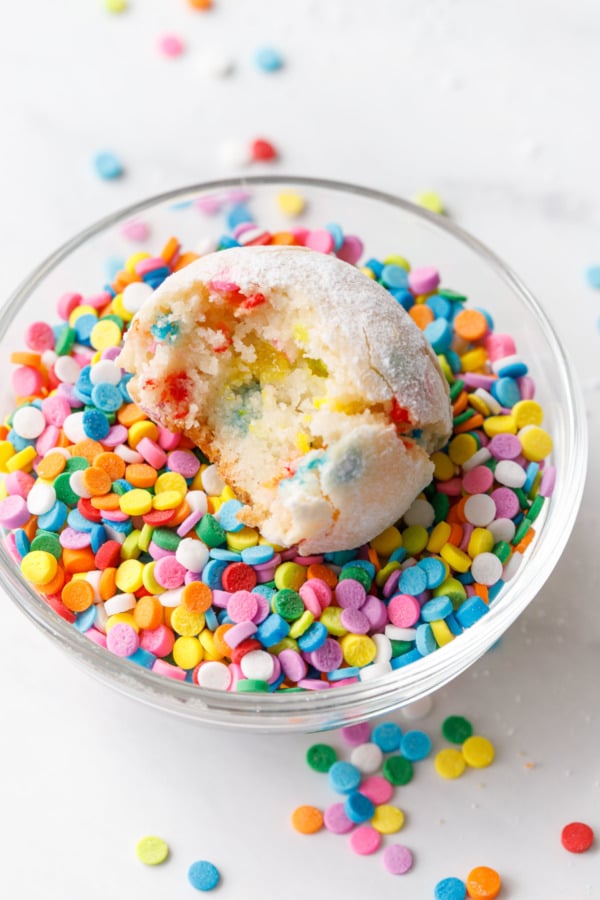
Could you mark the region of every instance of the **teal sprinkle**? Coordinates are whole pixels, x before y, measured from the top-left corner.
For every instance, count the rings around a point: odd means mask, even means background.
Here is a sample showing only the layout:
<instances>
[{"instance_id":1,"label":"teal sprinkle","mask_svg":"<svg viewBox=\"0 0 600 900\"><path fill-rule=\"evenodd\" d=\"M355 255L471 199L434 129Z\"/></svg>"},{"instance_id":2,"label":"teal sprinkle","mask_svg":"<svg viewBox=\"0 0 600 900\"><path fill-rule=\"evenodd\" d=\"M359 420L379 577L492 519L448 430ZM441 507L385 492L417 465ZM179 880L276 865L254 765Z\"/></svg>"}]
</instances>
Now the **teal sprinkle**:
<instances>
[{"instance_id":1,"label":"teal sprinkle","mask_svg":"<svg viewBox=\"0 0 600 900\"><path fill-rule=\"evenodd\" d=\"M167 341L172 344L179 335L179 323L173 320L167 315L160 315L150 329L153 336L159 341Z\"/></svg>"}]
</instances>

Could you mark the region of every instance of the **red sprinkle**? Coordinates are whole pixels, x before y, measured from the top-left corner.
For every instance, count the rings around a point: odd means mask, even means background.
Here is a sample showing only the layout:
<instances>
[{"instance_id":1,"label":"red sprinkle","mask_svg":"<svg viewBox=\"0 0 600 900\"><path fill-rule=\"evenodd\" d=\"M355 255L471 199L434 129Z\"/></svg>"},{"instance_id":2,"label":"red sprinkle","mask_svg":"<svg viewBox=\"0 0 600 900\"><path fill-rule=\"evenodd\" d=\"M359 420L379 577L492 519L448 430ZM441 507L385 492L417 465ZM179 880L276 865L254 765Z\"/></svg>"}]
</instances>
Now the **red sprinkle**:
<instances>
[{"instance_id":1,"label":"red sprinkle","mask_svg":"<svg viewBox=\"0 0 600 900\"><path fill-rule=\"evenodd\" d=\"M95 564L98 569L102 570L111 567L117 567L121 561L121 547L120 543L114 540L108 540L100 547L95 556Z\"/></svg>"},{"instance_id":2,"label":"red sprinkle","mask_svg":"<svg viewBox=\"0 0 600 900\"><path fill-rule=\"evenodd\" d=\"M587 851L592 845L594 838L594 833L591 827L584 823L578 822L572 822L565 826L561 833L561 841L564 848L572 853L581 853Z\"/></svg>"},{"instance_id":3,"label":"red sprinkle","mask_svg":"<svg viewBox=\"0 0 600 900\"><path fill-rule=\"evenodd\" d=\"M268 141L260 138L253 141L250 148L251 158L255 161L271 161L277 158L278 154L276 148Z\"/></svg>"},{"instance_id":4,"label":"red sprinkle","mask_svg":"<svg viewBox=\"0 0 600 900\"><path fill-rule=\"evenodd\" d=\"M257 582L257 577L253 568L246 564L241 562L234 562L227 566L222 575L222 583L225 590L232 593L243 590L252 591Z\"/></svg>"}]
</instances>

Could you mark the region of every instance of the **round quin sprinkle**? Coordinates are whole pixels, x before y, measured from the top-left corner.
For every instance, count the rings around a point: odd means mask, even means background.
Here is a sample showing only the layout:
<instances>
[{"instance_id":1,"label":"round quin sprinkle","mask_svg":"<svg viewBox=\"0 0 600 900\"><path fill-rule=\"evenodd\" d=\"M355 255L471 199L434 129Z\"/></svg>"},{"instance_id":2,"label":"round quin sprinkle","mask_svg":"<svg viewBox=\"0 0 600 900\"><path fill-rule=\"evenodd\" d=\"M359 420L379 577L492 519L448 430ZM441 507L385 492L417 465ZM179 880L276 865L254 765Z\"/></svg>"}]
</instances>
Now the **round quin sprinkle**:
<instances>
[{"instance_id":1,"label":"round quin sprinkle","mask_svg":"<svg viewBox=\"0 0 600 900\"><path fill-rule=\"evenodd\" d=\"M292 814L291 821L295 830L303 834L314 834L322 829L324 822L323 813L316 807L309 805L303 805L295 809Z\"/></svg>"},{"instance_id":2,"label":"round quin sprinkle","mask_svg":"<svg viewBox=\"0 0 600 900\"><path fill-rule=\"evenodd\" d=\"M390 834L398 832L404 826L404 813L397 807L386 804L381 804L376 807L371 820L371 825L382 834Z\"/></svg>"},{"instance_id":3,"label":"round quin sprinkle","mask_svg":"<svg viewBox=\"0 0 600 900\"><path fill-rule=\"evenodd\" d=\"M413 776L413 769L412 762L403 756L395 755L387 758L383 765L383 775L392 785L397 786L404 785L410 782Z\"/></svg>"},{"instance_id":4,"label":"round quin sprinkle","mask_svg":"<svg viewBox=\"0 0 600 900\"><path fill-rule=\"evenodd\" d=\"M371 734L371 727L369 723L365 722L343 727L341 730L341 736L344 741L351 746L355 746L368 741Z\"/></svg>"},{"instance_id":5,"label":"round quin sprinkle","mask_svg":"<svg viewBox=\"0 0 600 900\"><path fill-rule=\"evenodd\" d=\"M350 758L351 763L359 769L359 771L365 774L373 774L377 772L381 765L383 758L382 749L375 743L364 743L354 748L351 753Z\"/></svg>"},{"instance_id":6,"label":"round quin sprinkle","mask_svg":"<svg viewBox=\"0 0 600 900\"><path fill-rule=\"evenodd\" d=\"M454 779L460 777L464 772L466 766L466 762L464 757L460 751L454 748L445 748L438 752L434 761L434 765L437 773L442 777L448 779Z\"/></svg>"},{"instance_id":7,"label":"round quin sprinkle","mask_svg":"<svg viewBox=\"0 0 600 900\"><path fill-rule=\"evenodd\" d=\"M191 864L188 870L188 880L192 887L200 891L206 892L214 889L219 884L221 876L219 871L213 863L205 860L198 860Z\"/></svg>"},{"instance_id":8,"label":"round quin sprinkle","mask_svg":"<svg viewBox=\"0 0 600 900\"><path fill-rule=\"evenodd\" d=\"M399 875L406 874L413 867L413 856L411 851L406 846L398 844L389 845L384 849L382 861L384 867L390 874Z\"/></svg>"},{"instance_id":9,"label":"round quin sprinkle","mask_svg":"<svg viewBox=\"0 0 600 900\"><path fill-rule=\"evenodd\" d=\"M434 900L465 900L466 896L466 885L461 879L453 877L449 877L443 879L436 884L434 891Z\"/></svg>"},{"instance_id":10,"label":"round quin sprinkle","mask_svg":"<svg viewBox=\"0 0 600 900\"><path fill-rule=\"evenodd\" d=\"M309 766L314 770L318 772L327 773L331 767L337 760L337 752L331 745L325 744L315 744L308 749L306 755L306 760Z\"/></svg>"},{"instance_id":11,"label":"round quin sprinkle","mask_svg":"<svg viewBox=\"0 0 600 900\"><path fill-rule=\"evenodd\" d=\"M328 807L324 813L324 824L326 829L331 832L337 834L346 834L353 830L355 823L346 816L345 808L343 803L336 803Z\"/></svg>"},{"instance_id":12,"label":"round quin sprinkle","mask_svg":"<svg viewBox=\"0 0 600 900\"><path fill-rule=\"evenodd\" d=\"M400 751L403 757L411 761L418 761L424 759L431 751L431 740L425 732L421 731L409 731L404 734L401 740Z\"/></svg>"},{"instance_id":13,"label":"round quin sprinkle","mask_svg":"<svg viewBox=\"0 0 600 900\"><path fill-rule=\"evenodd\" d=\"M572 853L581 853L586 851L591 847L594 840L594 832L590 826L581 822L572 822L564 826L561 833L561 842L564 848Z\"/></svg>"},{"instance_id":14,"label":"round quin sprinkle","mask_svg":"<svg viewBox=\"0 0 600 900\"><path fill-rule=\"evenodd\" d=\"M441 729L444 738L452 743L458 744L462 744L473 734L473 727L470 721L461 716L449 716L443 721Z\"/></svg>"},{"instance_id":15,"label":"round quin sprinkle","mask_svg":"<svg viewBox=\"0 0 600 900\"><path fill-rule=\"evenodd\" d=\"M369 825L360 825L350 834L349 844L352 851L359 855L369 855L375 853L379 848L382 840L381 835L376 829Z\"/></svg>"},{"instance_id":16,"label":"round quin sprinkle","mask_svg":"<svg viewBox=\"0 0 600 900\"><path fill-rule=\"evenodd\" d=\"M466 740L462 746L462 754L467 764L472 767L477 768L485 768L493 762L495 755L494 745L486 738L473 735Z\"/></svg>"},{"instance_id":17,"label":"round quin sprinkle","mask_svg":"<svg viewBox=\"0 0 600 900\"><path fill-rule=\"evenodd\" d=\"M469 874L466 881L467 895L474 900L493 900L499 895L501 887L501 878L497 871L492 868L485 866L480 866L473 869Z\"/></svg>"},{"instance_id":18,"label":"round quin sprinkle","mask_svg":"<svg viewBox=\"0 0 600 900\"><path fill-rule=\"evenodd\" d=\"M97 153L93 160L93 164L96 172L99 177L104 180L113 180L122 176L124 172L124 168L122 163L114 153L107 151Z\"/></svg>"},{"instance_id":19,"label":"round quin sprinkle","mask_svg":"<svg viewBox=\"0 0 600 900\"><path fill-rule=\"evenodd\" d=\"M140 838L136 846L136 854L139 860L146 865L154 866L163 863L167 858L169 854L169 849L167 843L160 837L151 835Z\"/></svg>"}]
</instances>

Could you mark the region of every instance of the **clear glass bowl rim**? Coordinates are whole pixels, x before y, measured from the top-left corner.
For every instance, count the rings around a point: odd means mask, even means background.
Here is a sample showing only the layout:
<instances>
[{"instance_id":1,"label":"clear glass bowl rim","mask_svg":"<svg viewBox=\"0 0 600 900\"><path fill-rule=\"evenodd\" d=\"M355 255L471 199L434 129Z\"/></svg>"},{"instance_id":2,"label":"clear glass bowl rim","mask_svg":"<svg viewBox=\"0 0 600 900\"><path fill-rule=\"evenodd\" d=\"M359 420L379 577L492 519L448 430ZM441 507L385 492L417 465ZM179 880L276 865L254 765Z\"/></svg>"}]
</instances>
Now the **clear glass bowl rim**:
<instances>
[{"instance_id":1,"label":"clear glass bowl rim","mask_svg":"<svg viewBox=\"0 0 600 900\"><path fill-rule=\"evenodd\" d=\"M403 688L414 701L446 683L473 663L526 607L546 581L564 549L573 526L582 497L587 464L587 427L582 395L571 364L542 308L523 282L496 254L450 219L443 218L401 198L379 190L333 180L289 175L232 178L190 185L159 194L120 209L84 229L46 258L15 290L0 311L0 340L4 337L16 313L49 274L83 244L100 233L151 208L175 203L193 195L266 186L333 190L390 205L423 220L462 243L485 261L533 314L555 360L557 379L562 383L567 401L566 416L572 438L572 450L560 476L566 481L564 495L569 501L544 529L539 554L509 584L500 604L492 607L484 619L458 639L421 660L378 679L326 691L278 692L271 694L243 694L203 689L188 683L171 680L122 659L97 646L60 617L21 579L7 550L0 542L0 584L30 620L62 645L75 659L92 667L96 676L116 689L146 702L203 722L262 730L308 730L327 727L324 723L329 716L333 725L390 711L403 703Z\"/></svg>"}]
</instances>

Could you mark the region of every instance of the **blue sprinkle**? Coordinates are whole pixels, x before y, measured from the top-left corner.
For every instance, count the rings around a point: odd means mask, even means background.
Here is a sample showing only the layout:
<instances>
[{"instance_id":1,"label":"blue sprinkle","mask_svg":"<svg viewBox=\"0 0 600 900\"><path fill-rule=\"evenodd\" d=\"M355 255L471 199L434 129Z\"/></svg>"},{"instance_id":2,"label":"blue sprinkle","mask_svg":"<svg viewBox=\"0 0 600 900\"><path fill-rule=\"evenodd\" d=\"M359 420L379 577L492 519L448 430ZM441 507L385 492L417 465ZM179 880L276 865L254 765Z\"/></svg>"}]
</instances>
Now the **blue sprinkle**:
<instances>
[{"instance_id":1,"label":"blue sprinkle","mask_svg":"<svg viewBox=\"0 0 600 900\"><path fill-rule=\"evenodd\" d=\"M128 481L124 479L118 479L113 482L112 487L114 492L115 489L122 494L122 493L126 493L134 489L132 485Z\"/></svg>"},{"instance_id":2,"label":"blue sprinkle","mask_svg":"<svg viewBox=\"0 0 600 900\"><path fill-rule=\"evenodd\" d=\"M354 791L347 796L344 805L344 811L349 819L356 824L360 824L369 820L373 817L375 811L375 807L372 801L364 794L359 791Z\"/></svg>"},{"instance_id":3,"label":"blue sprinkle","mask_svg":"<svg viewBox=\"0 0 600 900\"><path fill-rule=\"evenodd\" d=\"M211 631L215 631L219 624L223 624L218 619L216 614L212 608L208 608L204 613L205 619L205 624L207 628Z\"/></svg>"},{"instance_id":4,"label":"blue sprinkle","mask_svg":"<svg viewBox=\"0 0 600 900\"><path fill-rule=\"evenodd\" d=\"M242 561L248 565L260 565L269 562L275 555L273 548L269 545L257 545L242 550L241 555Z\"/></svg>"},{"instance_id":5,"label":"blue sprinkle","mask_svg":"<svg viewBox=\"0 0 600 900\"><path fill-rule=\"evenodd\" d=\"M506 581L500 579L493 585L488 588L488 598L490 603L496 598L504 586ZM487 612L488 607L486 607Z\"/></svg>"},{"instance_id":6,"label":"blue sprinkle","mask_svg":"<svg viewBox=\"0 0 600 900\"><path fill-rule=\"evenodd\" d=\"M454 877L449 877L443 879L437 883L434 889L434 900L465 900L466 896L466 884L461 880Z\"/></svg>"},{"instance_id":7,"label":"blue sprinkle","mask_svg":"<svg viewBox=\"0 0 600 900\"><path fill-rule=\"evenodd\" d=\"M344 761L335 761L328 771L328 779L331 787L336 793L345 794L350 794L359 788L361 781L361 773L359 769L351 763Z\"/></svg>"},{"instance_id":8,"label":"blue sprinkle","mask_svg":"<svg viewBox=\"0 0 600 900\"><path fill-rule=\"evenodd\" d=\"M298 647L304 652L311 652L317 650L324 644L328 637L328 633L326 627L320 621L314 621L309 627L298 639Z\"/></svg>"},{"instance_id":9,"label":"blue sprinkle","mask_svg":"<svg viewBox=\"0 0 600 900\"><path fill-rule=\"evenodd\" d=\"M172 344L179 334L179 326L178 322L172 320L166 315L159 315L155 322L151 327L150 330L153 336L159 341L167 341Z\"/></svg>"},{"instance_id":10,"label":"blue sprinkle","mask_svg":"<svg viewBox=\"0 0 600 900\"><path fill-rule=\"evenodd\" d=\"M256 634L256 638L266 647L274 646L289 634L290 626L285 619L277 614L271 614L259 625Z\"/></svg>"},{"instance_id":11,"label":"blue sprinkle","mask_svg":"<svg viewBox=\"0 0 600 900\"><path fill-rule=\"evenodd\" d=\"M401 729L395 722L384 722L377 725L373 730L371 736L371 741L377 745L385 753L390 753L399 750L403 734Z\"/></svg>"},{"instance_id":12,"label":"blue sprinkle","mask_svg":"<svg viewBox=\"0 0 600 900\"><path fill-rule=\"evenodd\" d=\"M106 260L105 269L106 277L111 281L113 281L119 272L124 269L125 261L122 257L111 257ZM111 291L114 297L114 291Z\"/></svg>"},{"instance_id":13,"label":"blue sprinkle","mask_svg":"<svg viewBox=\"0 0 600 900\"><path fill-rule=\"evenodd\" d=\"M333 565L342 566L354 559L355 559L357 551L355 550L343 550L330 552L324 554L324 559Z\"/></svg>"},{"instance_id":14,"label":"blue sprinkle","mask_svg":"<svg viewBox=\"0 0 600 900\"><path fill-rule=\"evenodd\" d=\"M12 429L11 429L8 434L6 439L11 443L16 451L22 450L30 446L34 446L35 442L34 440L24 438L19 435Z\"/></svg>"},{"instance_id":15,"label":"blue sprinkle","mask_svg":"<svg viewBox=\"0 0 600 900\"><path fill-rule=\"evenodd\" d=\"M111 180L116 179L122 176L124 172L124 168L118 157L113 152L105 151L95 155L93 162L96 171L100 178L104 180Z\"/></svg>"},{"instance_id":16,"label":"blue sprinkle","mask_svg":"<svg viewBox=\"0 0 600 900\"><path fill-rule=\"evenodd\" d=\"M76 334L76 338L77 342L89 346L91 333L98 321L98 317L90 313L81 316L76 320L73 326ZM84 367L89 370L89 366Z\"/></svg>"},{"instance_id":17,"label":"blue sprinkle","mask_svg":"<svg viewBox=\"0 0 600 900\"><path fill-rule=\"evenodd\" d=\"M274 596L277 592L276 588L264 583L256 585L252 590L252 593L258 594L266 598L270 602Z\"/></svg>"},{"instance_id":18,"label":"blue sprinkle","mask_svg":"<svg viewBox=\"0 0 600 900\"><path fill-rule=\"evenodd\" d=\"M106 531L102 525L95 523L93 528L91 530L91 548L94 553L97 553L100 548L105 542L107 538Z\"/></svg>"},{"instance_id":19,"label":"blue sprinkle","mask_svg":"<svg viewBox=\"0 0 600 900\"><path fill-rule=\"evenodd\" d=\"M445 621L449 629L453 635L457 636L462 634L463 630L457 621L454 613L452 613L446 617Z\"/></svg>"},{"instance_id":20,"label":"blue sprinkle","mask_svg":"<svg viewBox=\"0 0 600 900\"><path fill-rule=\"evenodd\" d=\"M118 411L122 404L123 398L118 386L106 382L95 384L92 390L91 398L94 405L103 412L109 413Z\"/></svg>"},{"instance_id":21,"label":"blue sprinkle","mask_svg":"<svg viewBox=\"0 0 600 900\"><path fill-rule=\"evenodd\" d=\"M277 690L278 687L282 684L285 679L285 675L282 671L275 681L269 683L268 690L272 693Z\"/></svg>"},{"instance_id":22,"label":"blue sprinkle","mask_svg":"<svg viewBox=\"0 0 600 900\"><path fill-rule=\"evenodd\" d=\"M208 585L213 590L217 589L222 591L222 576L229 563L223 560L209 559L204 568L201 575L202 582Z\"/></svg>"},{"instance_id":23,"label":"blue sprinkle","mask_svg":"<svg viewBox=\"0 0 600 900\"><path fill-rule=\"evenodd\" d=\"M530 492L536 477L539 470L539 464L535 462L530 462L527 468L526 473L526 479L522 487L523 493L528 494Z\"/></svg>"},{"instance_id":24,"label":"blue sprinkle","mask_svg":"<svg viewBox=\"0 0 600 900\"><path fill-rule=\"evenodd\" d=\"M86 610L78 614L74 623L74 627L78 630L83 633L89 630L95 623L97 615L97 607L93 605Z\"/></svg>"},{"instance_id":25,"label":"blue sprinkle","mask_svg":"<svg viewBox=\"0 0 600 900\"><path fill-rule=\"evenodd\" d=\"M262 71L266 73L271 73L280 70L283 66L283 58L277 49L271 46L265 46L258 49L255 53L254 60L257 67Z\"/></svg>"},{"instance_id":26,"label":"blue sprinkle","mask_svg":"<svg viewBox=\"0 0 600 900\"><path fill-rule=\"evenodd\" d=\"M587 282L589 286L595 289L600 289L600 265L595 265L587 268L585 274Z\"/></svg>"},{"instance_id":27,"label":"blue sprinkle","mask_svg":"<svg viewBox=\"0 0 600 900\"><path fill-rule=\"evenodd\" d=\"M108 420L104 413L99 410L93 409L88 409L83 413L82 420L82 424L84 432L87 438L94 440L101 441L108 435L110 429L110 425Z\"/></svg>"},{"instance_id":28,"label":"blue sprinkle","mask_svg":"<svg viewBox=\"0 0 600 900\"><path fill-rule=\"evenodd\" d=\"M79 532L91 533L95 523L89 520L82 515L76 507L68 513L67 522L68 526Z\"/></svg>"},{"instance_id":29,"label":"blue sprinkle","mask_svg":"<svg viewBox=\"0 0 600 900\"><path fill-rule=\"evenodd\" d=\"M499 378L507 377L518 378L527 374L528 368L526 364L521 361L514 361L508 363L497 370L497 374Z\"/></svg>"},{"instance_id":30,"label":"blue sprinkle","mask_svg":"<svg viewBox=\"0 0 600 900\"><path fill-rule=\"evenodd\" d=\"M420 624L416 630L416 637L415 641L417 649L422 656L425 656L433 652L437 649L437 644L430 625L428 624Z\"/></svg>"},{"instance_id":31,"label":"blue sprinkle","mask_svg":"<svg viewBox=\"0 0 600 900\"><path fill-rule=\"evenodd\" d=\"M325 225L325 229L331 234L334 240L334 250L337 251L341 248L344 240L344 234L342 229L340 225L336 223L330 223Z\"/></svg>"},{"instance_id":32,"label":"blue sprinkle","mask_svg":"<svg viewBox=\"0 0 600 900\"><path fill-rule=\"evenodd\" d=\"M455 351L449 349L445 352L445 356L448 363L453 373L456 374L460 373L462 369L462 365L460 357Z\"/></svg>"},{"instance_id":33,"label":"blue sprinkle","mask_svg":"<svg viewBox=\"0 0 600 900\"><path fill-rule=\"evenodd\" d=\"M118 532L126 535L130 533L134 529L130 520L122 522L110 521L104 520L105 525Z\"/></svg>"},{"instance_id":34,"label":"blue sprinkle","mask_svg":"<svg viewBox=\"0 0 600 900\"><path fill-rule=\"evenodd\" d=\"M14 532L15 546L21 558L25 556L30 550L31 543L24 529L19 529Z\"/></svg>"},{"instance_id":35,"label":"blue sprinkle","mask_svg":"<svg viewBox=\"0 0 600 900\"><path fill-rule=\"evenodd\" d=\"M418 566L412 566L403 570L401 574L398 587L400 592L413 596L417 596L427 589L427 574Z\"/></svg>"},{"instance_id":36,"label":"blue sprinkle","mask_svg":"<svg viewBox=\"0 0 600 900\"><path fill-rule=\"evenodd\" d=\"M404 547L400 547L394 550L389 559L389 562L396 561L402 563L406 559L407 555L406 549Z\"/></svg>"},{"instance_id":37,"label":"blue sprinkle","mask_svg":"<svg viewBox=\"0 0 600 900\"><path fill-rule=\"evenodd\" d=\"M360 667L345 667L336 669L326 673L327 679L330 681L337 681L353 677L358 677L360 671Z\"/></svg>"},{"instance_id":38,"label":"blue sprinkle","mask_svg":"<svg viewBox=\"0 0 600 900\"><path fill-rule=\"evenodd\" d=\"M444 564L441 560L434 557L429 557L419 560L418 567L425 572L427 580L427 589L433 590L441 585L446 578L446 568Z\"/></svg>"},{"instance_id":39,"label":"blue sprinkle","mask_svg":"<svg viewBox=\"0 0 600 900\"><path fill-rule=\"evenodd\" d=\"M453 577L458 581L465 585L472 584L474 583L474 579L470 571L464 573L460 573L456 572Z\"/></svg>"},{"instance_id":40,"label":"blue sprinkle","mask_svg":"<svg viewBox=\"0 0 600 900\"><path fill-rule=\"evenodd\" d=\"M229 550L222 548L210 548L209 554L212 559L231 562L238 562L241 558L241 554L238 552Z\"/></svg>"},{"instance_id":41,"label":"blue sprinkle","mask_svg":"<svg viewBox=\"0 0 600 900\"><path fill-rule=\"evenodd\" d=\"M425 623L447 618L445 617L453 612L453 606L449 597L442 595L428 601L421 607L421 617Z\"/></svg>"},{"instance_id":42,"label":"blue sprinkle","mask_svg":"<svg viewBox=\"0 0 600 900\"><path fill-rule=\"evenodd\" d=\"M233 231L238 225L246 223L254 223L254 218L252 214L244 204L236 204L231 207L226 216L226 226Z\"/></svg>"},{"instance_id":43,"label":"blue sprinkle","mask_svg":"<svg viewBox=\"0 0 600 900\"><path fill-rule=\"evenodd\" d=\"M515 379L510 377L503 377L495 380L491 387L491 394L503 407L512 408L521 398L521 394L517 383Z\"/></svg>"},{"instance_id":44,"label":"blue sprinkle","mask_svg":"<svg viewBox=\"0 0 600 900\"><path fill-rule=\"evenodd\" d=\"M432 310L436 318L445 318L448 322L452 320L454 312L452 303L446 298L438 294L434 294L426 300L425 304Z\"/></svg>"},{"instance_id":45,"label":"blue sprinkle","mask_svg":"<svg viewBox=\"0 0 600 900\"><path fill-rule=\"evenodd\" d=\"M424 330L424 335L431 345L436 354L443 353L450 349L454 335L453 329L446 318L441 317L428 324Z\"/></svg>"},{"instance_id":46,"label":"blue sprinkle","mask_svg":"<svg viewBox=\"0 0 600 900\"><path fill-rule=\"evenodd\" d=\"M370 269L374 274L379 281L380 278L383 271L384 266L382 262L374 258L370 258L364 263L364 267Z\"/></svg>"},{"instance_id":47,"label":"blue sprinkle","mask_svg":"<svg viewBox=\"0 0 600 900\"><path fill-rule=\"evenodd\" d=\"M406 666L423 658L422 654L415 648L414 649L395 657L391 659L390 664L393 670Z\"/></svg>"},{"instance_id":48,"label":"blue sprinkle","mask_svg":"<svg viewBox=\"0 0 600 900\"><path fill-rule=\"evenodd\" d=\"M228 235L224 235L219 238L217 249L220 250L227 249L240 246L239 242L232 237Z\"/></svg>"},{"instance_id":49,"label":"blue sprinkle","mask_svg":"<svg viewBox=\"0 0 600 900\"><path fill-rule=\"evenodd\" d=\"M408 312L414 305L416 303L413 295L407 288L399 288L391 291L391 294L404 309Z\"/></svg>"},{"instance_id":50,"label":"blue sprinkle","mask_svg":"<svg viewBox=\"0 0 600 900\"><path fill-rule=\"evenodd\" d=\"M475 309L483 315L487 323L489 331L494 331L494 322L488 310L480 307L475 307Z\"/></svg>"},{"instance_id":51,"label":"blue sprinkle","mask_svg":"<svg viewBox=\"0 0 600 900\"><path fill-rule=\"evenodd\" d=\"M432 741L425 732L418 730L406 732L403 736L400 749L401 755L413 762L419 761L427 757L431 751L432 747Z\"/></svg>"},{"instance_id":52,"label":"blue sprinkle","mask_svg":"<svg viewBox=\"0 0 600 900\"><path fill-rule=\"evenodd\" d=\"M68 510L66 504L61 501L57 500L48 512L39 516L37 524L39 530L57 532L61 530L67 520Z\"/></svg>"},{"instance_id":53,"label":"blue sprinkle","mask_svg":"<svg viewBox=\"0 0 600 900\"><path fill-rule=\"evenodd\" d=\"M204 860L200 860L193 863L188 870L188 879L191 885L196 889L204 892L212 890L217 886L220 880L220 874L217 868L210 862Z\"/></svg>"},{"instance_id":54,"label":"blue sprinkle","mask_svg":"<svg viewBox=\"0 0 600 900\"><path fill-rule=\"evenodd\" d=\"M129 392L128 387L128 383L134 376L130 373L125 373L122 378L119 384L119 389L123 398L127 403L132 402L132 398Z\"/></svg>"},{"instance_id":55,"label":"blue sprinkle","mask_svg":"<svg viewBox=\"0 0 600 900\"><path fill-rule=\"evenodd\" d=\"M222 504L216 515L218 522L225 531L235 533L241 531L244 527L243 523L239 521L237 514L244 506L239 500L231 499Z\"/></svg>"},{"instance_id":56,"label":"blue sprinkle","mask_svg":"<svg viewBox=\"0 0 600 900\"><path fill-rule=\"evenodd\" d=\"M365 570L368 574L372 581L375 577L376 571L375 567L371 561L367 560L360 559L356 559L351 562L352 567L361 568ZM344 575L344 567L340 573L340 577Z\"/></svg>"},{"instance_id":57,"label":"blue sprinkle","mask_svg":"<svg viewBox=\"0 0 600 900\"><path fill-rule=\"evenodd\" d=\"M487 605L479 596L473 596L464 601L455 611L455 616L459 623L464 628L469 628L485 615L489 610Z\"/></svg>"},{"instance_id":58,"label":"blue sprinkle","mask_svg":"<svg viewBox=\"0 0 600 900\"><path fill-rule=\"evenodd\" d=\"M383 284L388 288L392 289L407 288L408 286L408 272L401 266L394 264L384 265L380 278Z\"/></svg>"}]
</instances>

